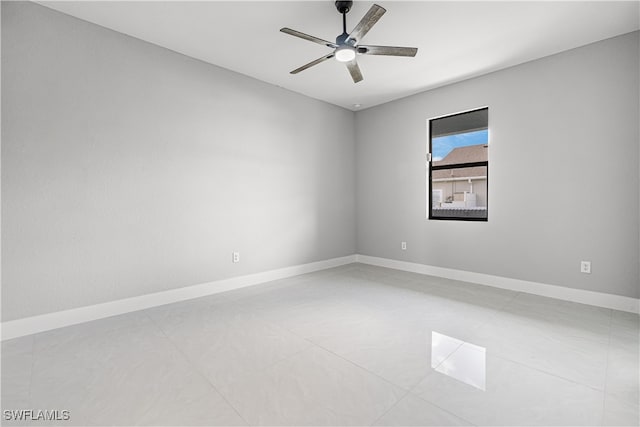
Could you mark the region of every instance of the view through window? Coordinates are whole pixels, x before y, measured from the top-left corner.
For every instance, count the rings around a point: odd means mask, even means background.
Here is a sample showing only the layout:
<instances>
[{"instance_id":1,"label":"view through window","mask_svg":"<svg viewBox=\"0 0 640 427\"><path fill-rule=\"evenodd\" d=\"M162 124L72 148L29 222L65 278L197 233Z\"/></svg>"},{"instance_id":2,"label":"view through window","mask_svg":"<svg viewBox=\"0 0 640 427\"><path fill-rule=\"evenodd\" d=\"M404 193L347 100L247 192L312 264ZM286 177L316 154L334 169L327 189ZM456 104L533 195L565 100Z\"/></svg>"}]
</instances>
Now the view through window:
<instances>
[{"instance_id":1,"label":"view through window","mask_svg":"<svg viewBox=\"0 0 640 427\"><path fill-rule=\"evenodd\" d=\"M488 217L488 108L474 110L429 120L429 151L431 158L429 165L429 219L487 221Z\"/></svg>"}]
</instances>

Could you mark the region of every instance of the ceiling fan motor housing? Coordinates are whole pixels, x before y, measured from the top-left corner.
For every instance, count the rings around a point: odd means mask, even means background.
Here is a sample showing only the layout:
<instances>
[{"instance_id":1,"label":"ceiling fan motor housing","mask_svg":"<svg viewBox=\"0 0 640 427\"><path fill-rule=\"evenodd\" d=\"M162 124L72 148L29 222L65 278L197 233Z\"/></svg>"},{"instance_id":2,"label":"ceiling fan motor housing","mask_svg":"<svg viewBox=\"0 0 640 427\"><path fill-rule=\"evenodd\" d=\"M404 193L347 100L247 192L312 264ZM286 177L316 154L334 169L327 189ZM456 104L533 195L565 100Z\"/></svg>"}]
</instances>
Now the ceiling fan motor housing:
<instances>
[{"instance_id":1,"label":"ceiling fan motor housing","mask_svg":"<svg viewBox=\"0 0 640 427\"><path fill-rule=\"evenodd\" d=\"M335 1L335 5L339 13L344 14L348 13L350 11L352 4L353 6L353 1Z\"/></svg>"},{"instance_id":2,"label":"ceiling fan motor housing","mask_svg":"<svg viewBox=\"0 0 640 427\"><path fill-rule=\"evenodd\" d=\"M349 36L350 35L345 32L336 37L336 44L340 46L346 45L349 46L354 46L357 40L353 39L349 39L348 41Z\"/></svg>"}]
</instances>

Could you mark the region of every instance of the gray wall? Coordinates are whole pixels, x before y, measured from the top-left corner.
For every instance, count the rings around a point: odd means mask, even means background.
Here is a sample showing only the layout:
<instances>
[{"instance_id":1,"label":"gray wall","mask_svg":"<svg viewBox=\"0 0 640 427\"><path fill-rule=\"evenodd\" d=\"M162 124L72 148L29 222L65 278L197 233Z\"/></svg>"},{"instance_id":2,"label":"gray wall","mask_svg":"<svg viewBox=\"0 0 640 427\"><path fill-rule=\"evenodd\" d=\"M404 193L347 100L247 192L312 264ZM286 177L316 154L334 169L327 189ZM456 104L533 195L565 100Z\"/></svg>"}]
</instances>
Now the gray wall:
<instances>
[{"instance_id":1,"label":"gray wall","mask_svg":"<svg viewBox=\"0 0 640 427\"><path fill-rule=\"evenodd\" d=\"M639 298L639 74L639 36L637 32L611 39L359 112L356 117L357 153L357 251L363 254ZM427 142L427 119L481 106L489 106L490 147L489 152L489 219L488 223L426 221L425 158ZM580 260L592 260L592 275L579 273ZM400 251L400 241L408 241L408 251Z\"/></svg>"},{"instance_id":2,"label":"gray wall","mask_svg":"<svg viewBox=\"0 0 640 427\"><path fill-rule=\"evenodd\" d=\"M352 112L316 101L30 3L2 3L2 317L4 321L314 261L355 253L355 141ZM241 252L241 263L231 264L231 251Z\"/></svg>"}]
</instances>

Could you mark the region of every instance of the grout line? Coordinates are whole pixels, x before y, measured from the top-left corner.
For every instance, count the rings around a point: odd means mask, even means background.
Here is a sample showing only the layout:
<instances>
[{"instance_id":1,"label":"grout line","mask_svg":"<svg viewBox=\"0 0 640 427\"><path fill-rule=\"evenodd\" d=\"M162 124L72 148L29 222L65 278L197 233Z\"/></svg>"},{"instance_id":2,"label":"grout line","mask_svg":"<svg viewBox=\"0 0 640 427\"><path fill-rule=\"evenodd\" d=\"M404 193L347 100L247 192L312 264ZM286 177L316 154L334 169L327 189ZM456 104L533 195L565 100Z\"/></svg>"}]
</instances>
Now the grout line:
<instances>
[{"instance_id":1,"label":"grout line","mask_svg":"<svg viewBox=\"0 0 640 427\"><path fill-rule=\"evenodd\" d=\"M370 425L373 425L377 421L409 394L409 390L402 386L400 386L376 373L371 371L367 368L361 366L355 362L340 355L318 344L314 343L315 346L346 362L351 365L368 373L374 376L388 384L396 388L400 389L403 393L398 398L396 402L379 417L374 420Z\"/></svg>"},{"instance_id":2,"label":"grout line","mask_svg":"<svg viewBox=\"0 0 640 427\"><path fill-rule=\"evenodd\" d=\"M447 360L464 345L468 341L464 341L460 340L461 341L463 341L454 349L444 358L434 367L431 368L435 370ZM426 374L421 380L421 381L429 375L430 374ZM418 383L417 385L413 388L417 387Z\"/></svg>"},{"instance_id":3,"label":"grout line","mask_svg":"<svg viewBox=\"0 0 640 427\"><path fill-rule=\"evenodd\" d=\"M247 426L253 425L247 421L240 413L236 408L227 398L209 379L198 367L195 363L190 360L190 359L176 344L166 333L162 327L150 316L147 313L143 314L147 317L156 328L167 340L176 350L183 358L190 368L205 380L210 386L229 406L240 418Z\"/></svg>"},{"instance_id":4,"label":"grout line","mask_svg":"<svg viewBox=\"0 0 640 427\"><path fill-rule=\"evenodd\" d=\"M536 371L543 374L568 382L584 387L588 388L596 392L604 394L604 390L595 387L587 384L582 383L576 380L564 377L560 375L535 367L529 365L516 360L510 358L504 355L500 355L494 354L493 357L500 359L507 362L516 364L527 369Z\"/></svg>"},{"instance_id":5,"label":"grout line","mask_svg":"<svg viewBox=\"0 0 640 427\"><path fill-rule=\"evenodd\" d=\"M515 292L513 296L503 303L498 309L498 311L500 311L504 312L507 306L511 305L516 299L522 295L523 295L523 292L517 291L513 291Z\"/></svg>"},{"instance_id":6,"label":"grout line","mask_svg":"<svg viewBox=\"0 0 640 427\"><path fill-rule=\"evenodd\" d=\"M414 390L429 376L433 374L433 371L448 359L459 349L464 345L464 342L462 342L434 367L432 365L432 371L429 371L428 373L421 377L419 381L413 386L409 389L409 393L419 397L417 394L413 393Z\"/></svg>"},{"instance_id":7,"label":"grout line","mask_svg":"<svg viewBox=\"0 0 640 427\"><path fill-rule=\"evenodd\" d=\"M411 393L407 391L401 398L392 405L371 423L370 422L369 426L374 426L379 421L393 409Z\"/></svg>"},{"instance_id":8,"label":"grout line","mask_svg":"<svg viewBox=\"0 0 640 427\"><path fill-rule=\"evenodd\" d=\"M477 426L479 425L472 422L471 422L467 419L443 407L432 401L414 393L407 393L414 397L425 402L438 408L443 411L456 417L462 420L472 426Z\"/></svg>"},{"instance_id":9,"label":"grout line","mask_svg":"<svg viewBox=\"0 0 640 427\"><path fill-rule=\"evenodd\" d=\"M410 395L429 403L450 414L467 422L467 420L443 408L438 405L423 398L413 392L424 379L433 374L433 371L429 371L428 373L423 376L412 386L408 390L403 387L400 388L404 389L408 391L393 405L373 422L371 426L375 425L376 423L394 408L403 400L407 398ZM463 342L453 350L440 362L436 366L431 368L433 370L439 366L445 361L465 343Z\"/></svg>"},{"instance_id":10,"label":"grout line","mask_svg":"<svg viewBox=\"0 0 640 427\"><path fill-rule=\"evenodd\" d=\"M329 353L354 366L365 371L370 374L373 375L387 383L404 391L408 392L408 389L393 382L385 378L363 366L347 358L336 353L330 349L325 347L309 338L303 336L295 332L284 326L279 326L280 328L285 330L295 336L309 343L310 346L302 350L290 355L285 358L286 361L301 353L310 350L314 347L320 349Z\"/></svg>"},{"instance_id":11,"label":"grout line","mask_svg":"<svg viewBox=\"0 0 640 427\"><path fill-rule=\"evenodd\" d=\"M613 312L614 311L610 310L609 325L609 332L607 350L607 354L605 368L605 373L603 393L602 412L601 421L600 425L604 425L606 406L607 387L609 371L609 361L611 353L611 347L613 330L612 325L613 327Z\"/></svg>"},{"instance_id":12,"label":"grout line","mask_svg":"<svg viewBox=\"0 0 640 427\"><path fill-rule=\"evenodd\" d=\"M34 370L36 355L36 345L35 341L36 341L37 334L35 335L31 335L31 356L32 356L31 360L29 378L29 383L28 404L31 406L36 406L33 403L33 380Z\"/></svg>"}]
</instances>

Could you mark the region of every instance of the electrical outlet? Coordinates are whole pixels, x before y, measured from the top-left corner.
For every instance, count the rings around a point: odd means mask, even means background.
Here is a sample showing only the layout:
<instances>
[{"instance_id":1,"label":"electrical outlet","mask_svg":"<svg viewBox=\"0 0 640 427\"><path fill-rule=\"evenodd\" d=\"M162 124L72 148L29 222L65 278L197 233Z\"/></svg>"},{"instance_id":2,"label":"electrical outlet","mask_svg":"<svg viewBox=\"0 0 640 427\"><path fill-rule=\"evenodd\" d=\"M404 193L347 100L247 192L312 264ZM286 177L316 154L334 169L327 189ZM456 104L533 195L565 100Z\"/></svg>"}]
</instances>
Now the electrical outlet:
<instances>
[{"instance_id":1,"label":"electrical outlet","mask_svg":"<svg viewBox=\"0 0 640 427\"><path fill-rule=\"evenodd\" d=\"M239 252L233 252L232 255L232 261L233 263L237 263L240 262L240 256Z\"/></svg>"},{"instance_id":2,"label":"electrical outlet","mask_svg":"<svg viewBox=\"0 0 640 427\"><path fill-rule=\"evenodd\" d=\"M403 241L402 243L401 241L401 249L403 250L407 250L407 243Z\"/></svg>"},{"instance_id":3,"label":"electrical outlet","mask_svg":"<svg viewBox=\"0 0 640 427\"><path fill-rule=\"evenodd\" d=\"M591 274L591 262L589 261L581 261L581 265L580 269L581 273L590 274Z\"/></svg>"}]
</instances>

